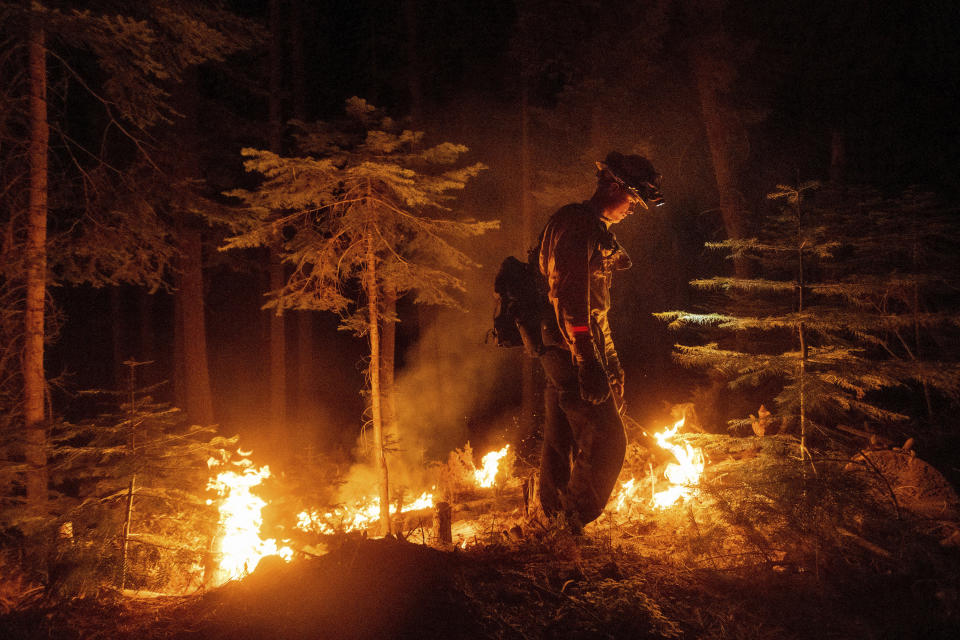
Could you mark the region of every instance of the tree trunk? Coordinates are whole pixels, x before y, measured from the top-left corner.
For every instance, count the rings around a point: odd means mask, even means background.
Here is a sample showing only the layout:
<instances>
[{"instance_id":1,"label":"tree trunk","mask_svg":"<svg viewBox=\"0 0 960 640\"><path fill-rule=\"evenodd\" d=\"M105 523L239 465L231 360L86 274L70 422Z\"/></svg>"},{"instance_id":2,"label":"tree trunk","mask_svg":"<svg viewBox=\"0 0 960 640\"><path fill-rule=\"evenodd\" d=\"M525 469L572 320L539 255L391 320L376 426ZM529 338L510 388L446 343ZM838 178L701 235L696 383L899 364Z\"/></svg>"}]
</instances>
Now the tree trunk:
<instances>
[{"instance_id":1,"label":"tree trunk","mask_svg":"<svg viewBox=\"0 0 960 640\"><path fill-rule=\"evenodd\" d=\"M798 323L798 336L800 348L799 375L798 383L799 393L800 451L801 461L810 456L806 444L806 391L805 387L808 356L808 347L804 321ZM800 195L799 191L796 195L795 214L797 222L798 272L798 313L802 314L805 309L805 275L803 227L800 209Z\"/></svg>"},{"instance_id":2,"label":"tree trunk","mask_svg":"<svg viewBox=\"0 0 960 640\"><path fill-rule=\"evenodd\" d=\"M520 122L521 126L520 145L520 160L521 164L520 179L521 195L520 199L521 219L521 257L533 246L535 239L533 212L531 199L532 167L530 149L529 89L525 75L521 80ZM521 411L520 428L524 437L532 436L536 426L534 418L536 410L536 394L535 361L531 358L522 356L521 381Z\"/></svg>"},{"instance_id":3,"label":"tree trunk","mask_svg":"<svg viewBox=\"0 0 960 640\"><path fill-rule=\"evenodd\" d=\"M37 21L30 25L28 45L30 146L29 151L29 166L30 176L28 202L27 255L25 315L25 341L22 361L24 385L24 453L26 465L26 491L28 508L37 512L45 511L47 503L47 439L45 417L45 382L44 361L46 277L47 209L48 174L47 159L49 135L46 98L45 33Z\"/></svg>"},{"instance_id":4,"label":"tree trunk","mask_svg":"<svg viewBox=\"0 0 960 640\"><path fill-rule=\"evenodd\" d=\"M404 20L406 29L407 57L407 82L409 97L409 115L412 122L417 124L422 118L422 89L419 64L419 56L417 10L417 0L404 0L403 5Z\"/></svg>"},{"instance_id":5,"label":"tree trunk","mask_svg":"<svg viewBox=\"0 0 960 640\"><path fill-rule=\"evenodd\" d=\"M384 320L381 346L381 380L382 408L384 429L386 434L394 434L398 433L395 387L396 321ZM392 317L396 316L397 298L395 291L384 291L384 317Z\"/></svg>"},{"instance_id":6,"label":"tree trunk","mask_svg":"<svg viewBox=\"0 0 960 640\"><path fill-rule=\"evenodd\" d=\"M177 289L180 307L180 321L177 326L183 346L183 390L185 394L183 407L190 419L200 424L208 425L214 422L212 395L208 367L204 308L201 231L183 224L179 235L182 257Z\"/></svg>"},{"instance_id":7,"label":"tree trunk","mask_svg":"<svg viewBox=\"0 0 960 640\"><path fill-rule=\"evenodd\" d=\"M295 403L298 420L303 423L310 423L316 418L317 410L316 394L317 388L316 345L314 333L315 311L298 311L297 316L297 398Z\"/></svg>"},{"instance_id":8,"label":"tree trunk","mask_svg":"<svg viewBox=\"0 0 960 640\"><path fill-rule=\"evenodd\" d=\"M139 337L140 347L138 353L138 358L141 362L152 363L145 366L143 377L143 383L147 386L154 384L160 380L160 370L157 355L156 337L154 319L156 298L154 294L149 293L145 290L139 290L138 295Z\"/></svg>"},{"instance_id":9,"label":"tree trunk","mask_svg":"<svg viewBox=\"0 0 960 640\"><path fill-rule=\"evenodd\" d=\"M312 423L316 416L316 397L317 369L315 365L316 349L314 334L315 312L307 310L297 312L297 366L296 403L297 419L304 424ZM290 29L290 43L293 117L301 121L306 121L308 117L306 103L306 77L303 47L303 0L291 0L289 21Z\"/></svg>"},{"instance_id":10,"label":"tree trunk","mask_svg":"<svg viewBox=\"0 0 960 640\"><path fill-rule=\"evenodd\" d=\"M180 287L182 283L181 277L178 273L175 277L177 289L173 297L174 332L173 347L172 385L173 389L173 402L175 406L185 410L187 405L187 371L185 341L184 295Z\"/></svg>"},{"instance_id":11,"label":"tree trunk","mask_svg":"<svg viewBox=\"0 0 960 640\"><path fill-rule=\"evenodd\" d=\"M745 237L746 225L745 217L741 208L737 181L735 156L731 146L732 132L729 124L732 114L726 112L721 103L720 94L726 89L732 71L727 60L722 58L722 48L727 42L721 19L724 0L686 0L685 7L687 17L697 31L694 42L690 49L690 63L698 93L703 121L711 156L720 202L721 215L727 238L738 239ZM749 264L745 259L734 260L735 273L737 277L749 277Z\"/></svg>"},{"instance_id":12,"label":"tree trunk","mask_svg":"<svg viewBox=\"0 0 960 640\"><path fill-rule=\"evenodd\" d=\"M124 387L124 367L123 363L126 359L124 352L123 336L124 332L121 293L121 286L114 286L109 289L109 297L111 332L113 388L118 390Z\"/></svg>"},{"instance_id":13,"label":"tree trunk","mask_svg":"<svg viewBox=\"0 0 960 640\"><path fill-rule=\"evenodd\" d=\"M391 526L389 512L389 494L388 471L385 455L383 421L381 405L380 370L381 356L379 326L379 287L376 277L376 258L374 250L374 241L372 232L368 232L366 255L366 280L365 284L368 301L368 328L370 344L370 396L374 435L374 459L380 472L380 532L384 537L391 534Z\"/></svg>"},{"instance_id":14,"label":"tree trunk","mask_svg":"<svg viewBox=\"0 0 960 640\"><path fill-rule=\"evenodd\" d=\"M286 415L286 345L285 316L269 310L270 398L271 427L283 438L283 442L287 442ZM282 74L282 28L280 0L271 0L269 5L271 33L270 56L270 91L269 102L270 150L276 153L282 152L282 102L281 98ZM285 284L284 267L280 257L281 241L278 237L269 249L269 290L274 291L279 290Z\"/></svg>"},{"instance_id":15,"label":"tree trunk","mask_svg":"<svg viewBox=\"0 0 960 640\"><path fill-rule=\"evenodd\" d=\"M180 381L178 403L190 419L199 424L212 424L215 418L209 372L206 333L203 267L202 224L187 207L176 211L176 233L181 254L177 276L175 303L176 322L175 349L182 349L176 372ZM197 70L191 69L186 74L174 97L181 112L187 115L179 124L174 143L193 149L200 138L197 128L198 117L199 77ZM182 181L195 180L202 177L203 173L198 152L193 151L180 154L174 159L177 175Z\"/></svg>"},{"instance_id":16,"label":"tree trunk","mask_svg":"<svg viewBox=\"0 0 960 640\"><path fill-rule=\"evenodd\" d=\"M122 546L121 573L119 583L121 592L125 587L128 560L129 542L132 531L132 522L134 506L134 497L136 490L136 473L132 473L128 486L125 521L122 532ZM136 450L136 390L137 386L136 379L136 365L130 363L129 368L128 386L129 404L128 419L130 426L129 453L131 460L135 460Z\"/></svg>"},{"instance_id":17,"label":"tree trunk","mask_svg":"<svg viewBox=\"0 0 960 640\"><path fill-rule=\"evenodd\" d=\"M367 57L365 78L366 82L366 93L365 97L370 104L377 105L379 100L378 83L379 72L377 38L377 28L382 19L379 8L378 3L372 1L365 12L365 27L367 31L367 40L365 44Z\"/></svg>"},{"instance_id":18,"label":"tree trunk","mask_svg":"<svg viewBox=\"0 0 960 640\"><path fill-rule=\"evenodd\" d=\"M271 34L269 52L269 62L270 66L268 107L269 111L269 145L271 152L280 153L282 140L282 98L281 94L282 86L282 27L281 0L269 0L269 21Z\"/></svg>"},{"instance_id":19,"label":"tree trunk","mask_svg":"<svg viewBox=\"0 0 960 640\"><path fill-rule=\"evenodd\" d=\"M271 425L284 439L288 436L286 426L287 419L286 410L286 348L285 315L277 313L271 309L270 314L270 405ZM285 283L285 276L284 267L279 255L280 248L278 242L271 250L270 254L269 277L269 288L273 291L281 289Z\"/></svg>"},{"instance_id":20,"label":"tree trunk","mask_svg":"<svg viewBox=\"0 0 960 640\"><path fill-rule=\"evenodd\" d=\"M303 121L307 120L306 95L306 77L304 51L303 12L303 0L291 0L289 21L290 29L289 41L290 45L290 57L292 109L294 118Z\"/></svg>"}]
</instances>

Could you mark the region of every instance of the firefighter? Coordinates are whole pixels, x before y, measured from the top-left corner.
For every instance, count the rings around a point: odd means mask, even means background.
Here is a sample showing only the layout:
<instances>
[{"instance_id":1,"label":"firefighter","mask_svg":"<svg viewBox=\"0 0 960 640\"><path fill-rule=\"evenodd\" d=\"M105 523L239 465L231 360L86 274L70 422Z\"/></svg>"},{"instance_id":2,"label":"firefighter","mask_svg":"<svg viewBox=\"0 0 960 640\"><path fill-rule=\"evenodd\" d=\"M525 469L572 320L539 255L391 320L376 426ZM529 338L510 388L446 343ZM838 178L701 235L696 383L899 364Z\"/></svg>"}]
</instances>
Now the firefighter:
<instances>
[{"instance_id":1,"label":"firefighter","mask_svg":"<svg viewBox=\"0 0 960 640\"><path fill-rule=\"evenodd\" d=\"M575 534L602 513L622 467L627 442L621 414L625 376L611 335L608 317L613 272L630 268L631 260L610 229L639 209L662 204L661 177L645 157L611 152L603 162L597 162L597 187L589 201L564 206L551 216L539 240L539 269L547 280L549 300L553 306L554 316L542 323L543 348L539 357L546 377L544 436L538 486L532 488L544 516L555 519L562 514L564 524Z\"/></svg>"}]
</instances>

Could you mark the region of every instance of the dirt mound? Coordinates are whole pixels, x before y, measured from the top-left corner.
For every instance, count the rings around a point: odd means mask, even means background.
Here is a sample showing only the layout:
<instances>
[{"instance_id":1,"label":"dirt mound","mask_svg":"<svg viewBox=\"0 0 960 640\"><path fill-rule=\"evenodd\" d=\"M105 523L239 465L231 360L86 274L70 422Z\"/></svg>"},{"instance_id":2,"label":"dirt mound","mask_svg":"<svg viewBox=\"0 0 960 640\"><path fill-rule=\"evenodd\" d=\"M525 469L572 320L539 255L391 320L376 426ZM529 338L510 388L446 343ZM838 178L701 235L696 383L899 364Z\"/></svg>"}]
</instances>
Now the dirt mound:
<instances>
[{"instance_id":1,"label":"dirt mound","mask_svg":"<svg viewBox=\"0 0 960 640\"><path fill-rule=\"evenodd\" d=\"M237 640L248 638L390 638L425 637L463 638L477 636L477 618L457 585L460 573L458 557L426 547L387 539L349 542L325 556L286 564L278 559L268 559L250 576L207 595L198 603L201 625L195 632L197 637Z\"/></svg>"}]
</instances>

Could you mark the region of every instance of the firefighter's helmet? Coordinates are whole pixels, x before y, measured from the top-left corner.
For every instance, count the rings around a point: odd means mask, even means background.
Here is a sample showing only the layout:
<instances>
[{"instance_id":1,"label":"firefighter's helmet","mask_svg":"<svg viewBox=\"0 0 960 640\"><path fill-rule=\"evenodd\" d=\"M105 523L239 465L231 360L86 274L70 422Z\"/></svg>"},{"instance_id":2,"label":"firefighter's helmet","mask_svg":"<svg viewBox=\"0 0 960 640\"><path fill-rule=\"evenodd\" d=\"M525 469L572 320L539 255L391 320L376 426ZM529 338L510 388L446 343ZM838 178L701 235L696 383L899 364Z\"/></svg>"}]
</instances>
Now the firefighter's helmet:
<instances>
[{"instance_id":1,"label":"firefighter's helmet","mask_svg":"<svg viewBox=\"0 0 960 640\"><path fill-rule=\"evenodd\" d=\"M664 204L664 198L660 189L662 180L662 176L655 169L648 159L639 155L626 155L612 150L607 156L604 161L596 163L599 172L598 176L608 175L622 187L641 199L645 206L660 206Z\"/></svg>"}]
</instances>

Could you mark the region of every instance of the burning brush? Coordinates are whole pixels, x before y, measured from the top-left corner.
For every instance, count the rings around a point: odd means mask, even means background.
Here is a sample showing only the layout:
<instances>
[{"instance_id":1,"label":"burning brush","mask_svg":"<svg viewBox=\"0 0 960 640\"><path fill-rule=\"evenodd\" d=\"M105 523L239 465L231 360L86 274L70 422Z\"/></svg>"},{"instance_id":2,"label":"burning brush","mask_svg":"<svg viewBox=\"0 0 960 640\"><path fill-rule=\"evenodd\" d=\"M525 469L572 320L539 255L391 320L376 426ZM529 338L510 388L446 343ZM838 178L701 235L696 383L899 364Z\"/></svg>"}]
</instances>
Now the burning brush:
<instances>
[{"instance_id":1,"label":"burning brush","mask_svg":"<svg viewBox=\"0 0 960 640\"><path fill-rule=\"evenodd\" d=\"M688 444L678 444L673 441L686 421L682 417L673 426L653 435L657 445L672 455L673 459L665 465L663 472L664 485L658 490L658 482L650 468L649 484L632 476L623 482L611 502L614 513L624 515L639 504L647 504L652 508L661 510L671 507L696 495L700 477L705 467L705 460L702 450L693 448Z\"/></svg>"},{"instance_id":2,"label":"burning brush","mask_svg":"<svg viewBox=\"0 0 960 640\"><path fill-rule=\"evenodd\" d=\"M262 523L262 509L268 504L251 490L271 475L268 466L257 468L248 457L253 453L238 450L239 460L229 462L230 467L219 472L209 480L207 488L217 493L218 498L207 500L208 505L216 503L220 515L215 544L215 554L218 559L216 575L209 581L217 586L231 580L241 578L255 570L262 558L271 555L278 555L288 562L294 553L288 545L280 546L275 539L262 539L259 534ZM207 466L212 469L227 466L228 462L210 458Z\"/></svg>"}]
</instances>

